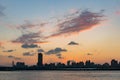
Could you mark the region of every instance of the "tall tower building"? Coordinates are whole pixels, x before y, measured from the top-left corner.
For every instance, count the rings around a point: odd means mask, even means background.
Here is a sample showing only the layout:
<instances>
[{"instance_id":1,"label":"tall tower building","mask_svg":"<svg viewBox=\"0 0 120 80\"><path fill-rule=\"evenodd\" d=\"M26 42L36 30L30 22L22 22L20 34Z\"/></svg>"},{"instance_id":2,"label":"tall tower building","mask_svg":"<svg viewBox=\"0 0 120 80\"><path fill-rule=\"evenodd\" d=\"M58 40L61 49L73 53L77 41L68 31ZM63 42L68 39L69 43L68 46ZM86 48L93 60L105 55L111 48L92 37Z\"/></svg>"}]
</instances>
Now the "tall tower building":
<instances>
[{"instance_id":1,"label":"tall tower building","mask_svg":"<svg viewBox=\"0 0 120 80\"><path fill-rule=\"evenodd\" d=\"M38 61L37 66L39 66L39 67L43 66L43 57L42 53L38 53Z\"/></svg>"}]
</instances>

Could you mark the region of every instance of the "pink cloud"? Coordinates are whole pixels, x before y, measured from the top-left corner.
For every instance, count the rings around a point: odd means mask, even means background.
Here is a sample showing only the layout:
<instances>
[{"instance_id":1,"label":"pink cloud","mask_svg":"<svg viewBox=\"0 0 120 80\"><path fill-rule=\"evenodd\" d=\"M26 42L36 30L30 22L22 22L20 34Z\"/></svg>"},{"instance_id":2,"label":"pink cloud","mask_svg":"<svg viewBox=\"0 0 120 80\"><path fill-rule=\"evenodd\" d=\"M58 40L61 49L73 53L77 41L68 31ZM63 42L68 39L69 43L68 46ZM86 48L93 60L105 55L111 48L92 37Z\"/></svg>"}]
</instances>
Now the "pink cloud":
<instances>
[{"instance_id":1,"label":"pink cloud","mask_svg":"<svg viewBox=\"0 0 120 80\"><path fill-rule=\"evenodd\" d=\"M94 27L96 27L96 25L98 25L104 20L102 20L104 16L102 13L104 11L102 10L99 12L92 12L88 10L83 10L83 12L82 10L80 14L80 12L74 13L74 16L73 13L70 17L66 17L62 19L64 20L61 20L61 22L57 24L58 30L48 37L49 38L50 37L54 37L62 35L71 34L78 33L82 31L84 31L90 29Z\"/></svg>"},{"instance_id":2,"label":"pink cloud","mask_svg":"<svg viewBox=\"0 0 120 80\"><path fill-rule=\"evenodd\" d=\"M120 15L120 10L115 12L117 13L115 14Z\"/></svg>"},{"instance_id":3,"label":"pink cloud","mask_svg":"<svg viewBox=\"0 0 120 80\"><path fill-rule=\"evenodd\" d=\"M75 8L72 9L69 11L71 15L72 14L79 13L79 10L77 9L73 9Z\"/></svg>"}]
</instances>

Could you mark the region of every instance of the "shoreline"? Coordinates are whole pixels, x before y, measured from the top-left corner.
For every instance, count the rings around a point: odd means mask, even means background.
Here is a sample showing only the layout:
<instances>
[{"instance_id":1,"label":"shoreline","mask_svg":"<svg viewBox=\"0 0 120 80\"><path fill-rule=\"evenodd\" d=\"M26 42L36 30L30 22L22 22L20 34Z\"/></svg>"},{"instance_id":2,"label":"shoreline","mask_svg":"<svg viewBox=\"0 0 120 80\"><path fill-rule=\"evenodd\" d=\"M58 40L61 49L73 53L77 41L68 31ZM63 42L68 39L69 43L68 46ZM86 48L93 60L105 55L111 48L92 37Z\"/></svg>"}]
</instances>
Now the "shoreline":
<instances>
[{"instance_id":1,"label":"shoreline","mask_svg":"<svg viewBox=\"0 0 120 80\"><path fill-rule=\"evenodd\" d=\"M65 69L59 68L61 69L6 69L0 70L1 71L120 71L120 69L83 69L77 68L69 69Z\"/></svg>"}]
</instances>

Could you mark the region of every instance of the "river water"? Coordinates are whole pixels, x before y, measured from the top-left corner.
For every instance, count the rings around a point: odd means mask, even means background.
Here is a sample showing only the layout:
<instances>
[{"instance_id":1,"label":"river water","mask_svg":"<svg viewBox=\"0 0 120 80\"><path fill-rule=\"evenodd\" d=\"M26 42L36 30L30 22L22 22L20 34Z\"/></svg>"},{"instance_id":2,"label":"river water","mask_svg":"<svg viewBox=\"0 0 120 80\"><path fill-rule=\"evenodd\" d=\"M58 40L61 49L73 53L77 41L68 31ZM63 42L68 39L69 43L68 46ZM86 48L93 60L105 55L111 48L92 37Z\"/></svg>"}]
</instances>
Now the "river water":
<instances>
[{"instance_id":1,"label":"river water","mask_svg":"<svg viewBox=\"0 0 120 80\"><path fill-rule=\"evenodd\" d=\"M0 71L0 80L120 80L120 71Z\"/></svg>"}]
</instances>

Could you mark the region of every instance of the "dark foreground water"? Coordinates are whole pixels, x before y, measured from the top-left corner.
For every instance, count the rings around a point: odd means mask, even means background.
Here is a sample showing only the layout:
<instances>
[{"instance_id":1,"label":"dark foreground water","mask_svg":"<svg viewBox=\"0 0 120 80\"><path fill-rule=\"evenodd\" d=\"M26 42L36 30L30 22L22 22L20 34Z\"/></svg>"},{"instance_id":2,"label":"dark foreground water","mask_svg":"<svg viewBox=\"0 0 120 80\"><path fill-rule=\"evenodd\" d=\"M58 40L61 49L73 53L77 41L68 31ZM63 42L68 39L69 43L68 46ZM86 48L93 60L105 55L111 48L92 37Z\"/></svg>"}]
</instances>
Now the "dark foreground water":
<instances>
[{"instance_id":1,"label":"dark foreground water","mask_svg":"<svg viewBox=\"0 0 120 80\"><path fill-rule=\"evenodd\" d=\"M14 71L12 72L8 71L6 72L0 72L0 80L120 80L120 71Z\"/></svg>"}]
</instances>

